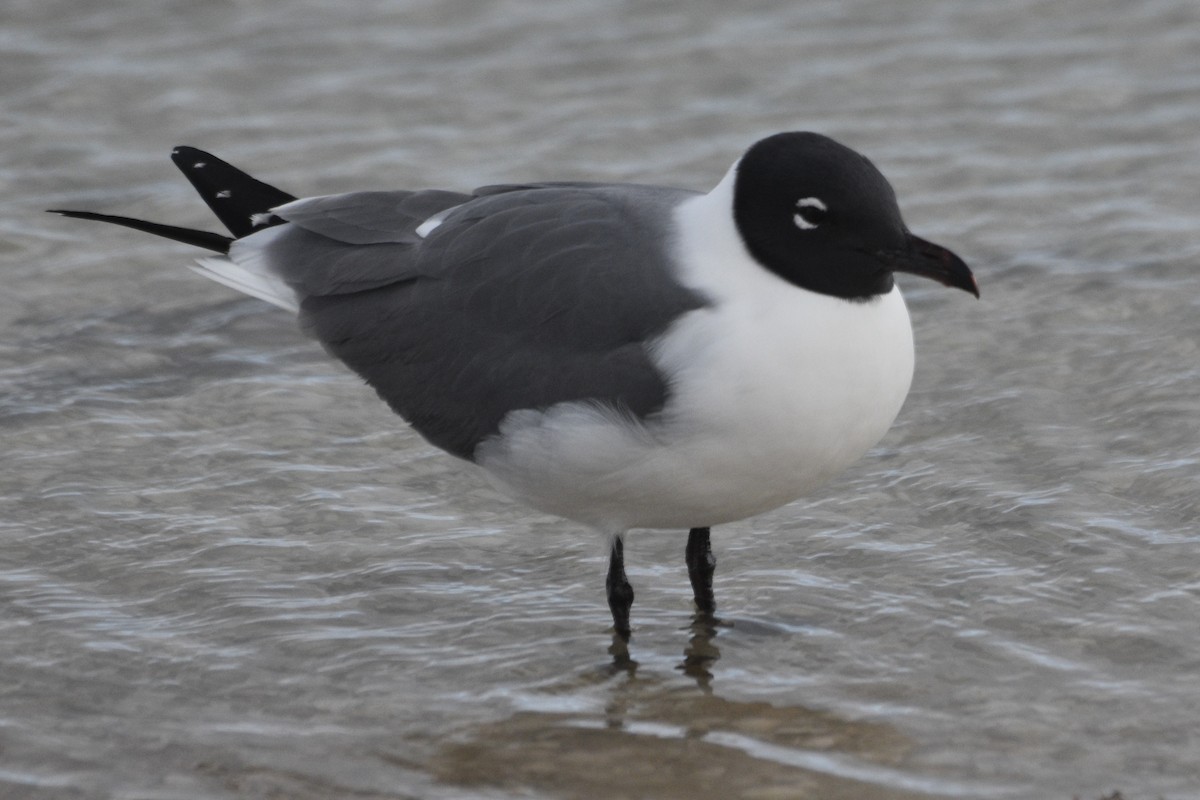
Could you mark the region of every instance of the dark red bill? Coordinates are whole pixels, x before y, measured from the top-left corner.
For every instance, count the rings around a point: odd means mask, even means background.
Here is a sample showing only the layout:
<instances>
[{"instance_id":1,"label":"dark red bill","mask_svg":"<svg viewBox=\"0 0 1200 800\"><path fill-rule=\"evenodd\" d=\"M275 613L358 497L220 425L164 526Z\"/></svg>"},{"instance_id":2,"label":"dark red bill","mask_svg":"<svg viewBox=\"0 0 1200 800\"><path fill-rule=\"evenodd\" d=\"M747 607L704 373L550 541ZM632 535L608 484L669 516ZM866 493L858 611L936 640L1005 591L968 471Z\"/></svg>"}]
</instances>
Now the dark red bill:
<instances>
[{"instance_id":1,"label":"dark red bill","mask_svg":"<svg viewBox=\"0 0 1200 800\"><path fill-rule=\"evenodd\" d=\"M932 279L950 287L959 288L972 294L978 298L980 294L974 275L964 261L948 249L908 233L907 247L901 250L886 251L880 254L890 270L910 273Z\"/></svg>"}]
</instances>

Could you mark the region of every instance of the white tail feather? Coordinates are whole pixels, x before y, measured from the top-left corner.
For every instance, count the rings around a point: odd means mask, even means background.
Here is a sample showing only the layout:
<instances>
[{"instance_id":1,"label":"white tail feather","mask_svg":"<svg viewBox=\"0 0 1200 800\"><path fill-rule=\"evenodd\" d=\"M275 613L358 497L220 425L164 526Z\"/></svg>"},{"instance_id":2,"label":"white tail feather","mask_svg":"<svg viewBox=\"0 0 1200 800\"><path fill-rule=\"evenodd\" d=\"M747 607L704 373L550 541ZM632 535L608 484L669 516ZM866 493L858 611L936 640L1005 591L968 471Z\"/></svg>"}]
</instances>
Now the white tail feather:
<instances>
[{"instance_id":1,"label":"white tail feather","mask_svg":"<svg viewBox=\"0 0 1200 800\"><path fill-rule=\"evenodd\" d=\"M192 270L210 279L248 295L258 298L281 308L295 313L299 312L299 300L295 291L280 278L267 270L253 268L262 264L261 259L252 259L249 264L240 264L224 257L208 257L200 259L194 264L189 266Z\"/></svg>"}]
</instances>

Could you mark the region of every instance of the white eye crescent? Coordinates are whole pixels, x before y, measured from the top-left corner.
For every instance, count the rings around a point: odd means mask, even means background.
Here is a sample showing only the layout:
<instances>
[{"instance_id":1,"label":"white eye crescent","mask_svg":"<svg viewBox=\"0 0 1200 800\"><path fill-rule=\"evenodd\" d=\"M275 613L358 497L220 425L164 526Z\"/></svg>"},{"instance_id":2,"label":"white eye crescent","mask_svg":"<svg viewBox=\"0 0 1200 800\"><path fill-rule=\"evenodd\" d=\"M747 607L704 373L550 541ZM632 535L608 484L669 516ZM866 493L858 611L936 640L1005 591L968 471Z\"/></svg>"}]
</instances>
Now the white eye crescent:
<instances>
[{"instance_id":1,"label":"white eye crescent","mask_svg":"<svg viewBox=\"0 0 1200 800\"><path fill-rule=\"evenodd\" d=\"M816 197L806 197L797 201L796 206L798 210L793 219L797 227L802 230L810 230L818 227L826 212L827 208L823 201Z\"/></svg>"}]
</instances>

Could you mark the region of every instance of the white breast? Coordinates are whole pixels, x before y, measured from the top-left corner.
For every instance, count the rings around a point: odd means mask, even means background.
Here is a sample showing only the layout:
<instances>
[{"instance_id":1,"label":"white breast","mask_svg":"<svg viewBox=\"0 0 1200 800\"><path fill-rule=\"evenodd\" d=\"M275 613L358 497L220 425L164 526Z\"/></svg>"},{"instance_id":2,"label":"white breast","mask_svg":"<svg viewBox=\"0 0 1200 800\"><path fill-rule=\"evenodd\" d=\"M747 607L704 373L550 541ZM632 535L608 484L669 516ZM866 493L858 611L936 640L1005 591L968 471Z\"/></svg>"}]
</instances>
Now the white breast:
<instances>
[{"instance_id":1,"label":"white breast","mask_svg":"<svg viewBox=\"0 0 1200 800\"><path fill-rule=\"evenodd\" d=\"M529 410L508 415L498 437L481 445L475 457L499 488L532 506L614 533L633 527L686 528L724 523L775 508L809 493L861 456L886 433L909 390L913 367L912 332L906 308L898 289L868 302L852 302L799 289L759 266L746 251L731 219L733 169L712 193L687 201L677 210L679 279L712 300L711 306L683 315L651 349L658 365L668 377L672 392L664 410L641 423L587 403L565 403L542 412Z\"/></svg>"}]
</instances>

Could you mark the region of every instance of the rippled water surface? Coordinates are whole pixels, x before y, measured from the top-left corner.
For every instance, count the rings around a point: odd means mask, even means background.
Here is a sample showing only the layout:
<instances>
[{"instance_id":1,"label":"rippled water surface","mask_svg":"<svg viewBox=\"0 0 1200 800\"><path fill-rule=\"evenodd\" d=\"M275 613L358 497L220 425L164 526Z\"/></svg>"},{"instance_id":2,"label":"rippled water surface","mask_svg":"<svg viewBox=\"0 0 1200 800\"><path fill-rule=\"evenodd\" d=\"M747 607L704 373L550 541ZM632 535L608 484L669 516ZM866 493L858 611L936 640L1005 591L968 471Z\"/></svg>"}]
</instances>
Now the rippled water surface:
<instances>
[{"instance_id":1,"label":"rippled water surface","mask_svg":"<svg viewBox=\"0 0 1200 800\"><path fill-rule=\"evenodd\" d=\"M1192 0L1120 1L628 3L442 0L423 2L100 2L8 0L0 11L0 258L5 288L0 295L0 796L17 798L1022 797L1200 798L1200 535L1196 530L1200 465L1200 11ZM640 180L707 189L754 138L793 127L824 131L869 154L892 180L913 230L955 248L977 269L983 301L907 280L919 354L914 389L894 429L874 452L815 498L715 531L721 627L692 626L681 534L633 534L626 553L638 597L629 660L609 653L604 546L576 527L507 503L459 463L432 450L278 312L190 274L186 247L40 213L73 206L209 227L207 212L166 158L175 143L207 147L295 194L540 179Z\"/></svg>"}]
</instances>

